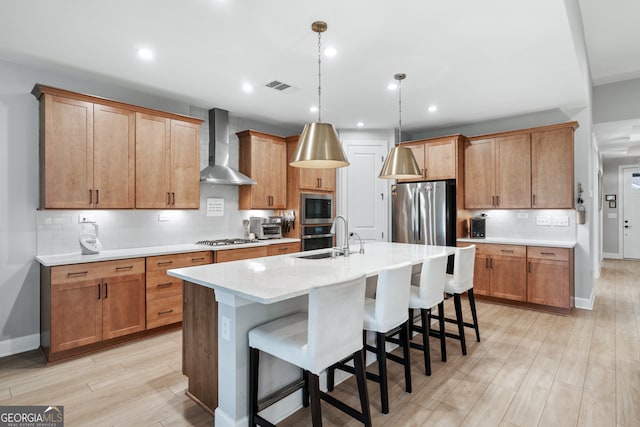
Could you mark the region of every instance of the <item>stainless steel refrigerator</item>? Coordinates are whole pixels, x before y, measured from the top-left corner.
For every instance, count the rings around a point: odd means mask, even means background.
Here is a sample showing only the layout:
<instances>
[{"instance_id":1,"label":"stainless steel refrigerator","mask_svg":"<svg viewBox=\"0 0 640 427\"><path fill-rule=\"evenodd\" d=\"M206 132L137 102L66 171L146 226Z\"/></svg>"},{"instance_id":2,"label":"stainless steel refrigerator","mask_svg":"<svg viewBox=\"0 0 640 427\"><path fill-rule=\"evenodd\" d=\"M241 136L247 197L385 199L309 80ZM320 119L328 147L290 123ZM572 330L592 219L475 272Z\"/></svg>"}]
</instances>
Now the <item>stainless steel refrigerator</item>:
<instances>
[{"instance_id":1,"label":"stainless steel refrigerator","mask_svg":"<svg viewBox=\"0 0 640 427\"><path fill-rule=\"evenodd\" d=\"M434 245L442 245L455 246L456 242L455 233L456 218L455 191L455 181L436 181L432 182L399 183L392 187L392 242Z\"/></svg>"}]
</instances>

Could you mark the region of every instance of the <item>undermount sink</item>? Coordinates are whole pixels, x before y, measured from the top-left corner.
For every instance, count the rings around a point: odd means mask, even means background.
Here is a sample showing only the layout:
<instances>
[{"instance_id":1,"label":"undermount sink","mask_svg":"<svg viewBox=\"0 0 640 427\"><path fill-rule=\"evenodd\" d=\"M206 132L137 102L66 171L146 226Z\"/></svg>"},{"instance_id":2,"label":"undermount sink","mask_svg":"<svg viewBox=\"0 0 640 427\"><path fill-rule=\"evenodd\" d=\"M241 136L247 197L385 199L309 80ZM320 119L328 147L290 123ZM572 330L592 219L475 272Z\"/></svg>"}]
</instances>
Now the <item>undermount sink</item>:
<instances>
[{"instance_id":1,"label":"undermount sink","mask_svg":"<svg viewBox=\"0 0 640 427\"><path fill-rule=\"evenodd\" d=\"M296 256L296 258L307 259L320 259L331 258L332 256L331 252L325 252L321 253L313 254L308 255Z\"/></svg>"}]
</instances>

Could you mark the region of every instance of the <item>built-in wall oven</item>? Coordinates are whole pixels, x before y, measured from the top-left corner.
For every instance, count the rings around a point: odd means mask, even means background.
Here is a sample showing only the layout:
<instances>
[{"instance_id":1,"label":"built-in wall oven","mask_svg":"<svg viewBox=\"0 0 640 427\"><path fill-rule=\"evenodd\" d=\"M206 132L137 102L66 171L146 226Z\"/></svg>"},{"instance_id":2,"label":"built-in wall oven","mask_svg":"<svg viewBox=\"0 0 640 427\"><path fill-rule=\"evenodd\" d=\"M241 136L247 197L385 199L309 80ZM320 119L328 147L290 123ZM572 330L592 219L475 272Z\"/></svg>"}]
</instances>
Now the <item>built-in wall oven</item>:
<instances>
[{"instance_id":1,"label":"built-in wall oven","mask_svg":"<svg viewBox=\"0 0 640 427\"><path fill-rule=\"evenodd\" d=\"M300 210L301 222L302 225L317 224L331 224L333 220L333 194L307 193L301 193L301 206Z\"/></svg>"},{"instance_id":2,"label":"built-in wall oven","mask_svg":"<svg viewBox=\"0 0 640 427\"><path fill-rule=\"evenodd\" d=\"M302 227L302 251L306 251L333 247L333 234L330 233L331 225L308 225Z\"/></svg>"}]
</instances>

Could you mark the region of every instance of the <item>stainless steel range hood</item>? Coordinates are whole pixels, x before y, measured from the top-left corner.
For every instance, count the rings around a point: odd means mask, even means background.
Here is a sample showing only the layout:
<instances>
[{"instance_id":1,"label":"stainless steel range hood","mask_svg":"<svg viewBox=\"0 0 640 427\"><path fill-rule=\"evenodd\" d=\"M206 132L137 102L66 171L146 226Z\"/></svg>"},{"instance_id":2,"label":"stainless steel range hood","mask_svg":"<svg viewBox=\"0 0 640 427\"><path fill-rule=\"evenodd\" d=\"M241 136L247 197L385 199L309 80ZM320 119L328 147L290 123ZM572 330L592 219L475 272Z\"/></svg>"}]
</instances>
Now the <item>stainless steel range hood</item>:
<instances>
[{"instance_id":1,"label":"stainless steel range hood","mask_svg":"<svg viewBox=\"0 0 640 427\"><path fill-rule=\"evenodd\" d=\"M257 182L236 170L228 166L229 158L229 124L228 111L216 108L209 110L209 165L201 171L201 183L221 184L230 185L253 185ZM220 160L216 164L216 159Z\"/></svg>"}]
</instances>

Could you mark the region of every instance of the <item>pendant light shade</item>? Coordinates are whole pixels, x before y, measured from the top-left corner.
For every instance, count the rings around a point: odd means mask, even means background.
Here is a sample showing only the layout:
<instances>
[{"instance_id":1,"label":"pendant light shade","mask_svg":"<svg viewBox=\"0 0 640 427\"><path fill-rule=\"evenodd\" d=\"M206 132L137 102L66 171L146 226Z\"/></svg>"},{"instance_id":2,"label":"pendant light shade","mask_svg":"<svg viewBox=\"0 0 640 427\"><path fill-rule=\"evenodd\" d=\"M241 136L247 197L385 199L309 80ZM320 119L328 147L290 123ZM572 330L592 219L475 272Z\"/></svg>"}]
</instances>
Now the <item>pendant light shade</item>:
<instances>
[{"instance_id":1,"label":"pendant light shade","mask_svg":"<svg viewBox=\"0 0 640 427\"><path fill-rule=\"evenodd\" d=\"M416 179L422 176L420 169L411 149L400 145L395 145L390 151L386 158L378 178L387 179ZM401 95L401 81L407 77L404 73L400 73L393 76L398 81L399 115L399 125L398 142L401 142L402 123L401 114L402 110Z\"/></svg>"},{"instance_id":2,"label":"pendant light shade","mask_svg":"<svg viewBox=\"0 0 640 427\"><path fill-rule=\"evenodd\" d=\"M306 124L299 139L296 149L291 159L289 164L294 167L305 168L338 168L348 166L349 164L339 139L336 129L332 124L326 123L322 123L321 116L321 45L320 41L321 33L327 30L327 23L320 21L316 21L311 25L312 30L318 34L318 122Z\"/></svg>"},{"instance_id":3,"label":"pendant light shade","mask_svg":"<svg viewBox=\"0 0 640 427\"><path fill-rule=\"evenodd\" d=\"M421 177L420 169L411 149L406 147L396 145L396 146L391 149L383 165L383 166L378 178L389 179L413 179Z\"/></svg>"},{"instance_id":4,"label":"pendant light shade","mask_svg":"<svg viewBox=\"0 0 640 427\"><path fill-rule=\"evenodd\" d=\"M344 167L349 165L334 126L328 123L310 123L305 125L290 163L291 166L305 168L337 168Z\"/></svg>"}]
</instances>

